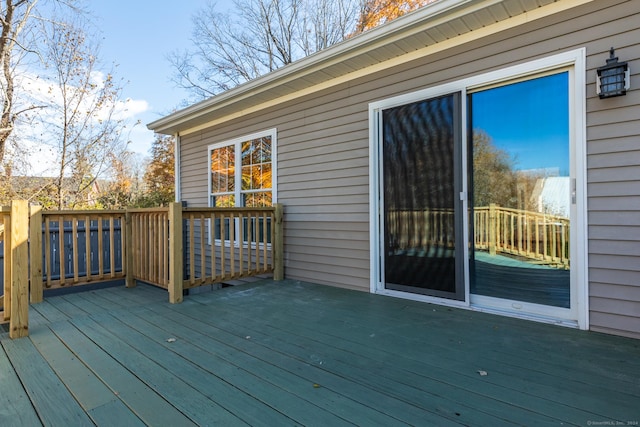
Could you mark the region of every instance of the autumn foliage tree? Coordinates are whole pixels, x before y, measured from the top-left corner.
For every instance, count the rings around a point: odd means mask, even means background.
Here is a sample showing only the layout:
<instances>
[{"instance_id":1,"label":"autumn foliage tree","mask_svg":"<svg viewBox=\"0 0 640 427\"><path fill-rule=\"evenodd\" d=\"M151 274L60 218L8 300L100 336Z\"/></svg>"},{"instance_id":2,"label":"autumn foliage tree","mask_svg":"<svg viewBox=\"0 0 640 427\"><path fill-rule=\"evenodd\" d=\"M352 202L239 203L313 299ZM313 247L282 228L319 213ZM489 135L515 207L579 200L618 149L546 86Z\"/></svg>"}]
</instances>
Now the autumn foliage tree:
<instances>
[{"instance_id":1,"label":"autumn foliage tree","mask_svg":"<svg viewBox=\"0 0 640 427\"><path fill-rule=\"evenodd\" d=\"M142 207L150 207L165 206L169 203L175 201L175 185L174 138L170 136L157 135L151 146L151 159L147 166L144 176L145 191L143 195L136 201L135 205Z\"/></svg>"},{"instance_id":2,"label":"autumn foliage tree","mask_svg":"<svg viewBox=\"0 0 640 427\"><path fill-rule=\"evenodd\" d=\"M109 175L108 179L101 181L99 186L100 194L98 198L99 206L106 209L123 209L130 206L135 206L142 195L141 176L141 168L136 153L126 150L119 153L108 153L109 171Z\"/></svg>"},{"instance_id":3,"label":"autumn foliage tree","mask_svg":"<svg viewBox=\"0 0 640 427\"><path fill-rule=\"evenodd\" d=\"M405 0L401 1L393 0L367 0L363 6L357 26L357 32L363 32L376 27L399 17L405 14L437 0Z\"/></svg>"}]
</instances>

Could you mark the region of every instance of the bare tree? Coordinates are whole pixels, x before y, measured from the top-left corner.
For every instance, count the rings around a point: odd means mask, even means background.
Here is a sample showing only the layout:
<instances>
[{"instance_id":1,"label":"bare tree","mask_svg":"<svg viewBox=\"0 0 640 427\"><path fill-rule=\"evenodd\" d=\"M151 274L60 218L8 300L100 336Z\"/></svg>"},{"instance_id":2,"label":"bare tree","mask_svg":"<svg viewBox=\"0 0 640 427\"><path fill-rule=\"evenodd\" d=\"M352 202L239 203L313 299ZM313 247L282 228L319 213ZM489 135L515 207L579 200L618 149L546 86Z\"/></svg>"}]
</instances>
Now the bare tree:
<instances>
[{"instance_id":1,"label":"bare tree","mask_svg":"<svg viewBox=\"0 0 640 427\"><path fill-rule=\"evenodd\" d=\"M97 178L108 163L108 154L121 151L124 147L121 138L125 123L117 117L120 96L122 87L114 79L112 74L103 74L98 68L98 46L90 39L82 25L76 22L44 23L47 45L45 53L48 65L53 70L49 88L51 101L41 119L46 126L42 142L52 145L58 156L56 179L58 209L78 207L91 201L89 196Z\"/></svg>"},{"instance_id":2,"label":"bare tree","mask_svg":"<svg viewBox=\"0 0 640 427\"><path fill-rule=\"evenodd\" d=\"M300 38L298 42L305 56L321 50L340 42L353 35L355 30L354 21L363 11L365 2L348 0L306 0L303 7L304 12L298 30Z\"/></svg>"},{"instance_id":3,"label":"bare tree","mask_svg":"<svg viewBox=\"0 0 640 427\"><path fill-rule=\"evenodd\" d=\"M78 13L82 10L76 6L76 0L3 0L0 4L0 22L2 26L0 37L0 65L3 69L0 73L0 102L2 109L0 116L0 165L4 161L7 145L19 119L32 110L44 107L33 103L23 97L24 91L20 77L24 70L24 60L30 56L37 62L40 58L40 41L36 29L38 23L45 19L39 14L38 7L47 6L49 12L59 7L64 8L73 13Z\"/></svg>"},{"instance_id":4,"label":"bare tree","mask_svg":"<svg viewBox=\"0 0 640 427\"><path fill-rule=\"evenodd\" d=\"M179 87L186 88L198 99L208 97L286 65L296 60L343 40L355 31L359 15L363 8L361 0L235 0L236 9L231 13L219 13L214 2L210 2L193 17L194 28L192 39L194 50L186 52L175 52L168 57L175 70L174 81Z\"/></svg>"},{"instance_id":5,"label":"bare tree","mask_svg":"<svg viewBox=\"0 0 640 427\"><path fill-rule=\"evenodd\" d=\"M18 0L12 1L8 0L0 5L0 21L2 25L2 32L0 38L0 63L2 70L0 81L1 92L2 112L0 116L0 164L4 159L6 144L14 129L15 121L22 111L16 111L15 106L15 83L16 65L24 54L30 50L22 35L29 23L38 0Z\"/></svg>"}]
</instances>

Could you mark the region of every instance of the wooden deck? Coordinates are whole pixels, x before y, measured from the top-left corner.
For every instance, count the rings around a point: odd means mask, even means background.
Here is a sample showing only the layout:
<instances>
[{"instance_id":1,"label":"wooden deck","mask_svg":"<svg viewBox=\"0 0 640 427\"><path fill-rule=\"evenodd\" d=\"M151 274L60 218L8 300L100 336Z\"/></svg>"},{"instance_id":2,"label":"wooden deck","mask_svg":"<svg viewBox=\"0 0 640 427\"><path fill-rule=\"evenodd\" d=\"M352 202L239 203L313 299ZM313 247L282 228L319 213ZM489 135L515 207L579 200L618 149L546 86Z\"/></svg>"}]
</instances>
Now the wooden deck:
<instances>
[{"instance_id":1,"label":"wooden deck","mask_svg":"<svg viewBox=\"0 0 640 427\"><path fill-rule=\"evenodd\" d=\"M10 341L5 331L0 333L0 426L156 425L161 426L214 425L319 425L384 425L637 425L640 420L640 341L298 282L264 281L186 297L182 304L168 305L166 291L142 285L131 289L120 287L53 297L30 307L30 337Z\"/></svg>"}]
</instances>

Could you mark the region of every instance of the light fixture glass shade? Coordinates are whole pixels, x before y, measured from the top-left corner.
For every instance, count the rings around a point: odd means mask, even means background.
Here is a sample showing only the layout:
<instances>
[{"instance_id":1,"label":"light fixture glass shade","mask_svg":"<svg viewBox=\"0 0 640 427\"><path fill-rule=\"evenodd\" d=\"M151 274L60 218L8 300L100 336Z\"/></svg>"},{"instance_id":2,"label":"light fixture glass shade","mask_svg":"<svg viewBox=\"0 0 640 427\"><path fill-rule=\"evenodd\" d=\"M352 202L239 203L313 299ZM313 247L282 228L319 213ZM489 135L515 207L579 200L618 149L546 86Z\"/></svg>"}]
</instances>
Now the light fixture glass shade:
<instances>
[{"instance_id":1,"label":"light fixture glass shade","mask_svg":"<svg viewBox=\"0 0 640 427\"><path fill-rule=\"evenodd\" d=\"M610 53L610 58L606 60L606 65L603 66L597 69L597 86L596 91L600 98L606 98L625 95L630 83L630 71L627 62L618 62L618 58L614 55L614 48L611 48Z\"/></svg>"}]
</instances>

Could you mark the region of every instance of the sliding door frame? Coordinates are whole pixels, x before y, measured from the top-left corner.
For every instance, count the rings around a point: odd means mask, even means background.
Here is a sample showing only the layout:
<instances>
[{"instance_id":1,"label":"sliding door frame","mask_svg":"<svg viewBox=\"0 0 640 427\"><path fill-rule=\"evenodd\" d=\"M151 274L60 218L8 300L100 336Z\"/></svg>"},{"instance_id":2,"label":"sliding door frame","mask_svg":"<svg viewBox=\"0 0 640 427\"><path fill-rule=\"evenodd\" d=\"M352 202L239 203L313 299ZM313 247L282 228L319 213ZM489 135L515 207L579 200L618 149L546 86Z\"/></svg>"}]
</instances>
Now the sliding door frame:
<instances>
[{"instance_id":1,"label":"sliding door frame","mask_svg":"<svg viewBox=\"0 0 640 427\"><path fill-rule=\"evenodd\" d=\"M475 76L374 102L369 104L370 228L370 292L375 293L450 306L462 307L480 311L494 312L505 315L587 329L589 325L588 288L588 264L586 154L586 51L584 47ZM570 240L571 256L571 310L573 319L569 322L547 316L538 316L471 304L468 273L469 269L469 231L468 218L464 221L462 237L464 258L464 277L465 297L462 301L384 289L384 234L382 217L383 200L382 127L382 110L389 108L457 92L461 94L461 128L463 139L461 150L462 172L462 189L460 195L465 218L468 212L468 181L467 177L468 151L466 139L467 133L467 92L494 85L499 85L562 69L569 70L569 132L571 160L572 194L576 202L571 204L572 227Z\"/></svg>"}]
</instances>

